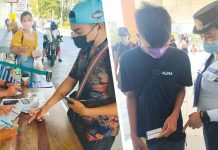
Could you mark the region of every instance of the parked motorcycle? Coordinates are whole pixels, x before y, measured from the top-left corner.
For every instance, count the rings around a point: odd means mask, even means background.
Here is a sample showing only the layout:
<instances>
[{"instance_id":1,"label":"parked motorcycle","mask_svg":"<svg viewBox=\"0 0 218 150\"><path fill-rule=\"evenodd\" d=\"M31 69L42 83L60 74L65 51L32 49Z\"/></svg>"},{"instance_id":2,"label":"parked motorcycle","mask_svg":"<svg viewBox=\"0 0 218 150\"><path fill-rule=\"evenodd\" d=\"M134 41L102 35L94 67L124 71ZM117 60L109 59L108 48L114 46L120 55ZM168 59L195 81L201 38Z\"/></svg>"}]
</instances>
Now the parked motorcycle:
<instances>
[{"instance_id":1,"label":"parked motorcycle","mask_svg":"<svg viewBox=\"0 0 218 150\"><path fill-rule=\"evenodd\" d=\"M46 55L47 59L50 61L50 65L53 66L54 66L55 62L55 61L57 58L58 53L58 49L60 49L60 42L63 42L62 38L64 37L62 36L58 36L56 40L52 42L47 39L45 34L44 37L44 41L45 39L47 44L46 48L47 46L46 50L47 48Z\"/></svg>"}]
</instances>

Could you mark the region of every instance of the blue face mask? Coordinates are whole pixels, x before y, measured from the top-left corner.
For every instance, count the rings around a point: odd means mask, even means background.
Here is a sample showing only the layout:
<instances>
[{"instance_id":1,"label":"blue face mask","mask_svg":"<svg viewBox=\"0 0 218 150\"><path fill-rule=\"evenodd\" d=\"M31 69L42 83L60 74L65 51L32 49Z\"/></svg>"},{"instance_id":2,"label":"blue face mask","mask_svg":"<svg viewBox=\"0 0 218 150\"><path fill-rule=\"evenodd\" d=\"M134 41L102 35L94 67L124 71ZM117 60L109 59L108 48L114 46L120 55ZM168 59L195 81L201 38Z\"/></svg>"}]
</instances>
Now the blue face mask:
<instances>
[{"instance_id":1,"label":"blue face mask","mask_svg":"<svg viewBox=\"0 0 218 150\"><path fill-rule=\"evenodd\" d=\"M203 44L204 50L209 53L218 53L218 42L208 41L204 41Z\"/></svg>"}]
</instances>

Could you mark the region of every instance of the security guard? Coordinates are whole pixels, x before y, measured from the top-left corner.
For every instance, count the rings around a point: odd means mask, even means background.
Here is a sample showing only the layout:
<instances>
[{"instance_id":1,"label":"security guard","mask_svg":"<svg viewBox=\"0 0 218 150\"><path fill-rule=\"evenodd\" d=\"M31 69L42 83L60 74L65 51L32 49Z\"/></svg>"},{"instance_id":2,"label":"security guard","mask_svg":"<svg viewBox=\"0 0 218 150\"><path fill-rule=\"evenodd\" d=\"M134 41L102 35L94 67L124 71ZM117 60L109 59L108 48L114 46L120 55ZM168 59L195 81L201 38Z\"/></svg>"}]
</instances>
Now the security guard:
<instances>
[{"instance_id":1,"label":"security guard","mask_svg":"<svg viewBox=\"0 0 218 150\"><path fill-rule=\"evenodd\" d=\"M200 128L203 124L203 129L205 142L207 150L217 150L218 140L218 15L217 17L218 11L218 1L214 1L201 9L197 12L193 16L195 23L194 30L193 28L193 33L197 34L201 34L203 38L203 47L206 52L211 54L209 58L206 61L206 62L200 70L197 77L195 84L194 99L194 107L198 107L198 111L191 114L189 120L189 127L196 128Z\"/></svg>"}]
</instances>

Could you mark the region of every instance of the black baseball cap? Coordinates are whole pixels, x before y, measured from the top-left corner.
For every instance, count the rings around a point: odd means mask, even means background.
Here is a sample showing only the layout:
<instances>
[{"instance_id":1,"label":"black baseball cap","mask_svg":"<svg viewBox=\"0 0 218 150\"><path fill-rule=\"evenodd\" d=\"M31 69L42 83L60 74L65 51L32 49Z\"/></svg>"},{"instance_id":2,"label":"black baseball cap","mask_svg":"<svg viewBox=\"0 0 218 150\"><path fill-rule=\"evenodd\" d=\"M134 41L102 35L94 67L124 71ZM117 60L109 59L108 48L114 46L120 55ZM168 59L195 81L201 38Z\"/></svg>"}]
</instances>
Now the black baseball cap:
<instances>
[{"instance_id":1,"label":"black baseball cap","mask_svg":"<svg viewBox=\"0 0 218 150\"><path fill-rule=\"evenodd\" d=\"M195 24L194 28L193 29L193 33L198 34L203 34L205 33L214 27L218 26L218 0L215 1L209 4L202 8L193 15L194 20Z\"/></svg>"},{"instance_id":2,"label":"black baseball cap","mask_svg":"<svg viewBox=\"0 0 218 150\"><path fill-rule=\"evenodd\" d=\"M127 28L125 27L120 27L118 30L118 35L129 35L129 32Z\"/></svg>"}]
</instances>

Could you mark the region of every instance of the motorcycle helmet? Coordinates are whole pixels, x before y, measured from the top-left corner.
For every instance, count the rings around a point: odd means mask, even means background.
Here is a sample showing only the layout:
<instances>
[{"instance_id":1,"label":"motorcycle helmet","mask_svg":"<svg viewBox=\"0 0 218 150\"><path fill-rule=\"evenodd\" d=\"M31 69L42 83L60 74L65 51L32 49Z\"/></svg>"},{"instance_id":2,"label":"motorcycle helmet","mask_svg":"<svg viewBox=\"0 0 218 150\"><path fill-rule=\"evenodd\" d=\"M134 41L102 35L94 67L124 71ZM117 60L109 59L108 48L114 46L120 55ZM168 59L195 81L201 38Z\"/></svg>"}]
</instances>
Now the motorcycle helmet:
<instances>
[{"instance_id":1,"label":"motorcycle helmet","mask_svg":"<svg viewBox=\"0 0 218 150\"><path fill-rule=\"evenodd\" d=\"M50 29L53 30L57 29L58 27L57 23L53 21L52 21L50 25Z\"/></svg>"}]
</instances>

